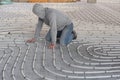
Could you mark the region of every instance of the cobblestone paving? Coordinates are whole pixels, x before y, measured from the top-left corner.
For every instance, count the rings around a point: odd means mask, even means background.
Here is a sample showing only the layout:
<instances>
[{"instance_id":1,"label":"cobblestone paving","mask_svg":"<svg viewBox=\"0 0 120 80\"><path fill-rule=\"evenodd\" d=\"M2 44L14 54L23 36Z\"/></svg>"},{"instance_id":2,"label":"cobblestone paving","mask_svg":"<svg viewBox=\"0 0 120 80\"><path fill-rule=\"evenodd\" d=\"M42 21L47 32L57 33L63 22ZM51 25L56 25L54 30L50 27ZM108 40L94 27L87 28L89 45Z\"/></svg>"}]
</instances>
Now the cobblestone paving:
<instances>
[{"instance_id":1,"label":"cobblestone paving","mask_svg":"<svg viewBox=\"0 0 120 80\"><path fill-rule=\"evenodd\" d=\"M26 43L26 40L33 37L34 33L35 26L37 22L37 18L31 11L33 4L31 3L14 3L11 5L0 5L0 80L120 80L120 14L120 4L109 4L105 3L105 4L101 3L93 4L81 3L77 2L79 3L58 3L60 4L52 3L41 3L45 6L55 8L64 12L69 16L71 17L75 26L75 30L77 31L78 36L77 40L74 41L67 46L61 46L58 44L55 49L52 50L47 48L48 42L45 41L44 36L48 30L47 25L43 25L45 26L41 33L43 35L39 38L38 38L37 42L29 44L30 43Z\"/></svg>"}]
</instances>

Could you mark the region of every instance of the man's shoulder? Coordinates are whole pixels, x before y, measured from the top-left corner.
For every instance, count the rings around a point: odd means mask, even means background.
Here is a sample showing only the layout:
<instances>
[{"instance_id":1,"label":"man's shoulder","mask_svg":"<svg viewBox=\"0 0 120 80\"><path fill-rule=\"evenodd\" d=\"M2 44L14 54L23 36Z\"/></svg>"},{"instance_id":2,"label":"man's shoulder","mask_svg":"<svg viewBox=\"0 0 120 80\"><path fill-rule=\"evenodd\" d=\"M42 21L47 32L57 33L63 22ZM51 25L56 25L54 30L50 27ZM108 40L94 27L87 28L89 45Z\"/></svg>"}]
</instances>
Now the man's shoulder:
<instances>
[{"instance_id":1,"label":"man's shoulder","mask_svg":"<svg viewBox=\"0 0 120 80\"><path fill-rule=\"evenodd\" d=\"M50 13L62 13L62 12L56 9L52 8L47 8L47 11Z\"/></svg>"}]
</instances>

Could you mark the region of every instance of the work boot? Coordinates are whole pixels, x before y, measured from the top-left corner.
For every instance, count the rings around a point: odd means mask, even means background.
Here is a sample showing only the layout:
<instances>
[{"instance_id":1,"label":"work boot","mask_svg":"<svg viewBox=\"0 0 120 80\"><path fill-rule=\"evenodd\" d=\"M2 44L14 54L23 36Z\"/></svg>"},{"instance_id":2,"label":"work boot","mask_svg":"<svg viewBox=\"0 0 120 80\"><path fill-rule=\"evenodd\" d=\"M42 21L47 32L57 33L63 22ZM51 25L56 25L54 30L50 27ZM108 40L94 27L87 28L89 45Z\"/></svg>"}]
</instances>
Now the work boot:
<instances>
[{"instance_id":1,"label":"work boot","mask_svg":"<svg viewBox=\"0 0 120 80\"><path fill-rule=\"evenodd\" d=\"M76 39L77 39L77 34L75 30L72 31L73 36L73 40Z\"/></svg>"}]
</instances>

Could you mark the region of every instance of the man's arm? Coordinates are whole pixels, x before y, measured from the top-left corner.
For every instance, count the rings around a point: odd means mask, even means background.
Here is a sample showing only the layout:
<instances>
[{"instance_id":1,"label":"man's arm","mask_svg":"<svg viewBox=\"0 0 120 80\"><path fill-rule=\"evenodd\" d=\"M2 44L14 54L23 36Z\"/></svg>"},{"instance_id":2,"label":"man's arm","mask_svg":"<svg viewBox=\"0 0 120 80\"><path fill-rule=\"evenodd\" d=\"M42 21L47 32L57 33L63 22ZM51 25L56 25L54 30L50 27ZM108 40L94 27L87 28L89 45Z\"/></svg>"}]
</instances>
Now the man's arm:
<instances>
[{"instance_id":1,"label":"man's arm","mask_svg":"<svg viewBox=\"0 0 120 80\"><path fill-rule=\"evenodd\" d=\"M39 19L38 18L38 23L36 27L34 38L27 40L28 43L34 43L36 41L37 37L41 36L40 35L40 32L42 28L43 24L43 21Z\"/></svg>"},{"instance_id":2,"label":"man's arm","mask_svg":"<svg viewBox=\"0 0 120 80\"><path fill-rule=\"evenodd\" d=\"M56 18L56 14L52 13L50 17L49 18L49 23L50 29L51 41L52 41L50 45L49 46L50 48L54 48L56 44L57 29Z\"/></svg>"},{"instance_id":3,"label":"man's arm","mask_svg":"<svg viewBox=\"0 0 120 80\"><path fill-rule=\"evenodd\" d=\"M38 21L38 23L35 30L35 34L34 37L35 39L39 37L40 36L40 32L43 26L43 20L39 18Z\"/></svg>"},{"instance_id":4,"label":"man's arm","mask_svg":"<svg viewBox=\"0 0 120 80\"><path fill-rule=\"evenodd\" d=\"M56 18L56 16L53 12L53 15L52 13L49 19L51 20L49 21L50 27L50 31L51 29L50 33L52 41L53 44L57 44L56 43L57 29Z\"/></svg>"}]
</instances>

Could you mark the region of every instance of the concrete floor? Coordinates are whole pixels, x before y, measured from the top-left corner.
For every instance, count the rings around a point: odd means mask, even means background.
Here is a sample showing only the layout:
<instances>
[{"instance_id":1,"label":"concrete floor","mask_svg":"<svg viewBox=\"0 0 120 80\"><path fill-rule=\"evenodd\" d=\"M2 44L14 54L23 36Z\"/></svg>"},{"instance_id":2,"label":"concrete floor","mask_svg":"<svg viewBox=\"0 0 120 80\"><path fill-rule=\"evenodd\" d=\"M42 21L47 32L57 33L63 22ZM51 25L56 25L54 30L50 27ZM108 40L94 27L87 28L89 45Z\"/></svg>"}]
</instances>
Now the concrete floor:
<instances>
[{"instance_id":1,"label":"concrete floor","mask_svg":"<svg viewBox=\"0 0 120 80\"><path fill-rule=\"evenodd\" d=\"M54 50L48 49L48 43L44 39L45 34L47 33L48 29L47 25L44 24L45 27L43 29L41 33L41 37L39 38L38 38L37 42L29 44L30 43L26 43L26 40L31 38L34 36L34 32L37 21L37 17L32 13L32 9L33 3L14 3L10 5L0 5L0 80L120 80L120 4L116 4L110 3L111 4L103 3L91 4L76 2L78 3L42 3L44 6L54 8L62 11L66 13L73 21L75 28L74 28L77 32L78 36L77 40L76 40L72 42L67 46L59 46L58 44Z\"/></svg>"}]
</instances>

